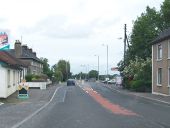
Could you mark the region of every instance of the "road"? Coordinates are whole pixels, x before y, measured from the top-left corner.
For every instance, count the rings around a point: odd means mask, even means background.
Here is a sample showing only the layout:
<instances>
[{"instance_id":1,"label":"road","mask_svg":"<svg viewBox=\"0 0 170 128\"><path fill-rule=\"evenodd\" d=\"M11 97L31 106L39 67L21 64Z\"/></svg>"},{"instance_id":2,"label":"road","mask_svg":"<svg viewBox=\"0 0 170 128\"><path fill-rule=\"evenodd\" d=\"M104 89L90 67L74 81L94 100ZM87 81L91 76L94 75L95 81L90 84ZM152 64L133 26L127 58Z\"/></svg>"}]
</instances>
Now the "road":
<instances>
[{"instance_id":1,"label":"road","mask_svg":"<svg viewBox=\"0 0 170 128\"><path fill-rule=\"evenodd\" d=\"M20 124L19 128L170 128L170 106L166 104L161 103L152 101L142 98L130 95L120 93L116 91L111 90L99 84L95 83L86 83L79 86L68 86L70 87L65 86L61 87L54 96L52 101L38 113L29 119L25 120L25 122Z\"/></svg>"}]
</instances>

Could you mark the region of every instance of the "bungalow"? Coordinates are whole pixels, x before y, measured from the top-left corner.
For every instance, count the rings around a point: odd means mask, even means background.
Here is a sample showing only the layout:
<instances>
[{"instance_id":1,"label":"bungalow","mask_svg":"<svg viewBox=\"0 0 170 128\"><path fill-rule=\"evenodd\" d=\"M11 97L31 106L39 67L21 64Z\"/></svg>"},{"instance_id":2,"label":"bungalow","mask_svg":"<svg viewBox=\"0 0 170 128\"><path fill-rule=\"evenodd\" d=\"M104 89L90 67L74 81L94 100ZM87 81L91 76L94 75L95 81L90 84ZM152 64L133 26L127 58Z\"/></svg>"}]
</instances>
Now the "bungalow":
<instances>
[{"instance_id":1,"label":"bungalow","mask_svg":"<svg viewBox=\"0 0 170 128\"><path fill-rule=\"evenodd\" d=\"M17 85L21 82L21 78L22 80L25 76L23 75L26 74L27 70L27 65L14 57L7 52L5 51L0 51L0 97L2 98L6 98L10 95L14 93L17 89Z\"/></svg>"},{"instance_id":2,"label":"bungalow","mask_svg":"<svg viewBox=\"0 0 170 128\"><path fill-rule=\"evenodd\" d=\"M166 95L170 95L170 28L159 34L159 35L152 43L152 93L155 94Z\"/></svg>"}]
</instances>

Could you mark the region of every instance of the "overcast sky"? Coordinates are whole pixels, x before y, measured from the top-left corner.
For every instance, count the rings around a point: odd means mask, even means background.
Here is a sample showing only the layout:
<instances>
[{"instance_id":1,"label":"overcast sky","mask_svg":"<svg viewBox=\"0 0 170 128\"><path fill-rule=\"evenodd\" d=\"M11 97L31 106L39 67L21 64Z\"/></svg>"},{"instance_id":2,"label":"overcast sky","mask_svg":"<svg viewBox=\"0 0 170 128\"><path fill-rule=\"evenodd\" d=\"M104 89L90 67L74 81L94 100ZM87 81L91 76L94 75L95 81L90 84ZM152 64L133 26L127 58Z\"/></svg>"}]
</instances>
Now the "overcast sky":
<instances>
[{"instance_id":1,"label":"overcast sky","mask_svg":"<svg viewBox=\"0 0 170 128\"><path fill-rule=\"evenodd\" d=\"M128 34L130 34L132 27L132 21L136 19L141 13L145 11L147 5L154 7L158 10L160 9L160 4L162 4L163 0L0 0L1 5L0 22L0 29L8 29L10 32L11 48L13 48L14 41L22 38L23 44L27 44L28 47L33 48L33 50L37 52L37 57L43 57L48 58L50 65L52 65L58 62L58 60L63 59L70 61L71 65L71 72L78 73L82 71L85 72L88 70L95 69L97 70L97 57L93 55L100 55L100 74L105 74L106 70L106 44L109 46L109 69L116 66L119 61L123 58L123 40L119 40L118 37L123 37L124 27L125 22L127 25ZM115 72L109 71L112 75ZM105 46L102 46L103 43Z\"/></svg>"}]
</instances>

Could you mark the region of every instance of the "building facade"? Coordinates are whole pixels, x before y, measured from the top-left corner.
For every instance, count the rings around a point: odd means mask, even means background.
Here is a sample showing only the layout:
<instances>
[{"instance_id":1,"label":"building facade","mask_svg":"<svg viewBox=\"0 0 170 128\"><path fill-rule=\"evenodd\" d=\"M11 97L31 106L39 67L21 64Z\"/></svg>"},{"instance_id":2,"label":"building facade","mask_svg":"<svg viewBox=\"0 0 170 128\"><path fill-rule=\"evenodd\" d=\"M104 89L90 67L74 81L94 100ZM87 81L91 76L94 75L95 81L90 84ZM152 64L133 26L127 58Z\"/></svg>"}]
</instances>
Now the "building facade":
<instances>
[{"instance_id":1,"label":"building facade","mask_svg":"<svg viewBox=\"0 0 170 128\"><path fill-rule=\"evenodd\" d=\"M160 34L152 43L152 93L155 94L166 95L170 95L170 28L160 33Z\"/></svg>"},{"instance_id":2,"label":"building facade","mask_svg":"<svg viewBox=\"0 0 170 128\"><path fill-rule=\"evenodd\" d=\"M0 51L0 77L1 75L0 80L0 97L2 98L6 98L10 95L14 93L17 89L18 85L21 81L24 77L25 78L24 74L26 74L27 70L27 65L17 59L9 54L8 52L4 51Z\"/></svg>"},{"instance_id":3,"label":"building facade","mask_svg":"<svg viewBox=\"0 0 170 128\"><path fill-rule=\"evenodd\" d=\"M19 59L28 65L28 72L26 73L31 74L39 75L43 73L43 64L41 60L36 56L36 52L32 52L34 51L32 49L27 47L26 45L22 45L20 41L18 40L16 40L14 47L14 49L9 50L9 53L13 55L17 58Z\"/></svg>"}]
</instances>

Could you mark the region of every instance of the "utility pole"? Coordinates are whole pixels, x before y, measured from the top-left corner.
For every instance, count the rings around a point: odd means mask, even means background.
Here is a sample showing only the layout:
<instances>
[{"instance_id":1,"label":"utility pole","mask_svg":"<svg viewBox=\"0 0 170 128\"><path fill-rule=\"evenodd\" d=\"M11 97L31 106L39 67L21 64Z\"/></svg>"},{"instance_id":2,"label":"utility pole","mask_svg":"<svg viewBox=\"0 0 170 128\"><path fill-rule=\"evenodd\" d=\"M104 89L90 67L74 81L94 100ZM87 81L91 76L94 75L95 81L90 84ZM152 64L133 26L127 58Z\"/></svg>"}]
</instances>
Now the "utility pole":
<instances>
[{"instance_id":1,"label":"utility pole","mask_svg":"<svg viewBox=\"0 0 170 128\"><path fill-rule=\"evenodd\" d=\"M127 25L125 23L124 28L124 62L125 64L125 60L127 47L127 45L129 49L129 44L127 36L126 32L127 34Z\"/></svg>"},{"instance_id":2,"label":"utility pole","mask_svg":"<svg viewBox=\"0 0 170 128\"><path fill-rule=\"evenodd\" d=\"M125 64L125 60L126 48L126 37L127 39L126 32L126 25L125 23L124 30L124 62Z\"/></svg>"},{"instance_id":3,"label":"utility pole","mask_svg":"<svg viewBox=\"0 0 170 128\"><path fill-rule=\"evenodd\" d=\"M108 67L108 44L107 47L107 80L109 78ZM108 83L108 82L107 81L107 83Z\"/></svg>"},{"instance_id":4,"label":"utility pole","mask_svg":"<svg viewBox=\"0 0 170 128\"><path fill-rule=\"evenodd\" d=\"M98 82L99 80L99 54L98 56Z\"/></svg>"},{"instance_id":5,"label":"utility pole","mask_svg":"<svg viewBox=\"0 0 170 128\"><path fill-rule=\"evenodd\" d=\"M100 76L99 71L99 55L95 55L93 56L97 56L98 60L98 82L99 80L99 74Z\"/></svg>"},{"instance_id":6,"label":"utility pole","mask_svg":"<svg viewBox=\"0 0 170 128\"><path fill-rule=\"evenodd\" d=\"M66 80L68 80L68 64L67 66L68 62L66 60Z\"/></svg>"}]
</instances>

